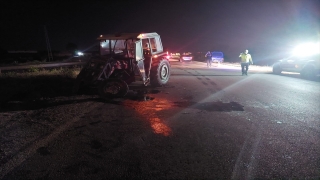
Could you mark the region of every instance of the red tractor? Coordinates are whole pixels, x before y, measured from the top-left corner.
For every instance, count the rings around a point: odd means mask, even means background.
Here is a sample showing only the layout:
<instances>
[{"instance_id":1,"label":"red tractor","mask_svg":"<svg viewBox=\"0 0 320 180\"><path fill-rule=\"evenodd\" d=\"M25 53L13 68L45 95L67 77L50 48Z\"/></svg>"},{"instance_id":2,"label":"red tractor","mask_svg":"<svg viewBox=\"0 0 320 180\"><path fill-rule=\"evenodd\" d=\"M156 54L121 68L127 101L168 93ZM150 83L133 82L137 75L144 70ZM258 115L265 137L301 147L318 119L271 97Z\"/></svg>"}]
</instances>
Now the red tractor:
<instances>
[{"instance_id":1,"label":"red tractor","mask_svg":"<svg viewBox=\"0 0 320 180\"><path fill-rule=\"evenodd\" d=\"M76 78L76 82L73 91L77 93L79 89L86 87L94 87L98 88L99 95L103 98L124 97L129 90L129 84L130 84L139 80L143 86L153 85L154 86L161 86L167 83L170 77L170 64L167 56L167 52L164 52L159 33L121 33L121 34L101 35L96 39L100 40L100 55L91 58L88 62L82 69Z\"/></svg>"}]
</instances>

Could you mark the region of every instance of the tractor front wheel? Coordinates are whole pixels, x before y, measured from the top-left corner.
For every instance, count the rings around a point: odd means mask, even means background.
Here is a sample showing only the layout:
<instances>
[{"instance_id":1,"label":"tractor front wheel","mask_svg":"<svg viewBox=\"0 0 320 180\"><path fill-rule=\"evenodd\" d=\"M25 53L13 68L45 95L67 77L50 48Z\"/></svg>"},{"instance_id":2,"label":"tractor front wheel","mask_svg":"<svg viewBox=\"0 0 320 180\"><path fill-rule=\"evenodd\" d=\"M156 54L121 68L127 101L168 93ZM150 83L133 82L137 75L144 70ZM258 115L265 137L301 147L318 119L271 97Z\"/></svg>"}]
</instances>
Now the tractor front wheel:
<instances>
[{"instance_id":1,"label":"tractor front wheel","mask_svg":"<svg viewBox=\"0 0 320 180\"><path fill-rule=\"evenodd\" d=\"M98 91L101 98L108 98L106 99L121 97L125 96L129 90L128 86L126 82L120 79L107 79L100 83L98 87Z\"/></svg>"}]
</instances>

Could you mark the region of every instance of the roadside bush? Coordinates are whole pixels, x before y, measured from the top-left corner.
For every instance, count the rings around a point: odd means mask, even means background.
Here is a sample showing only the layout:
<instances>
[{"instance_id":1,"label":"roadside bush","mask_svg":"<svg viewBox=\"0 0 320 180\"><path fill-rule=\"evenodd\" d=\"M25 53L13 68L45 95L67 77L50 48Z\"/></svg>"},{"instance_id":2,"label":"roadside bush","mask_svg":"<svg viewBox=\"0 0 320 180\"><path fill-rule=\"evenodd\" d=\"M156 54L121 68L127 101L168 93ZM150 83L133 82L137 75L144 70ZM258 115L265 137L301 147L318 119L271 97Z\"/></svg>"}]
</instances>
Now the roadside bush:
<instances>
[{"instance_id":1,"label":"roadside bush","mask_svg":"<svg viewBox=\"0 0 320 180\"><path fill-rule=\"evenodd\" d=\"M39 69L35 67L32 67L28 69L28 72L39 72L40 70Z\"/></svg>"}]
</instances>

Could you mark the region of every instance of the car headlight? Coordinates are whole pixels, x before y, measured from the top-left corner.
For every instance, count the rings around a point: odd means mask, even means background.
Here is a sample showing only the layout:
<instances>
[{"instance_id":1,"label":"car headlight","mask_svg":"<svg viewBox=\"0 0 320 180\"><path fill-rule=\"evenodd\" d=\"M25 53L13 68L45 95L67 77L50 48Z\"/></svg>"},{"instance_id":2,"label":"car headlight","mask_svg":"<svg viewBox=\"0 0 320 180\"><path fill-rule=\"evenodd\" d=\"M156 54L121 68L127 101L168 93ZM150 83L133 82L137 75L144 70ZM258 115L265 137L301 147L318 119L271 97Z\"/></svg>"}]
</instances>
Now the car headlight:
<instances>
[{"instance_id":1,"label":"car headlight","mask_svg":"<svg viewBox=\"0 0 320 180\"><path fill-rule=\"evenodd\" d=\"M319 54L320 52L320 44L318 43L304 43L306 44L301 44L297 46L293 49L293 52L292 52L294 56L298 56L302 57L309 56L316 54Z\"/></svg>"}]
</instances>

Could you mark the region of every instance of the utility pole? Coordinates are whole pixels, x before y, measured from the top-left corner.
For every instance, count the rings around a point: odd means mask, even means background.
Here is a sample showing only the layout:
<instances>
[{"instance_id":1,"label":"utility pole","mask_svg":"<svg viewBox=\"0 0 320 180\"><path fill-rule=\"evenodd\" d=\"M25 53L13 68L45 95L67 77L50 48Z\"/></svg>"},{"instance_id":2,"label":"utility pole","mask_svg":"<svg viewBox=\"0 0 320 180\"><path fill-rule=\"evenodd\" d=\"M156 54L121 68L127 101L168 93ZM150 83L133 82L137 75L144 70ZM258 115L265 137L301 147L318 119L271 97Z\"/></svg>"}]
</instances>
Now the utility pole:
<instances>
[{"instance_id":1,"label":"utility pole","mask_svg":"<svg viewBox=\"0 0 320 180\"><path fill-rule=\"evenodd\" d=\"M45 25L44 27L45 35L47 48L48 56L48 61L52 61L53 59L53 57L50 44L48 35L47 30Z\"/></svg>"}]
</instances>

